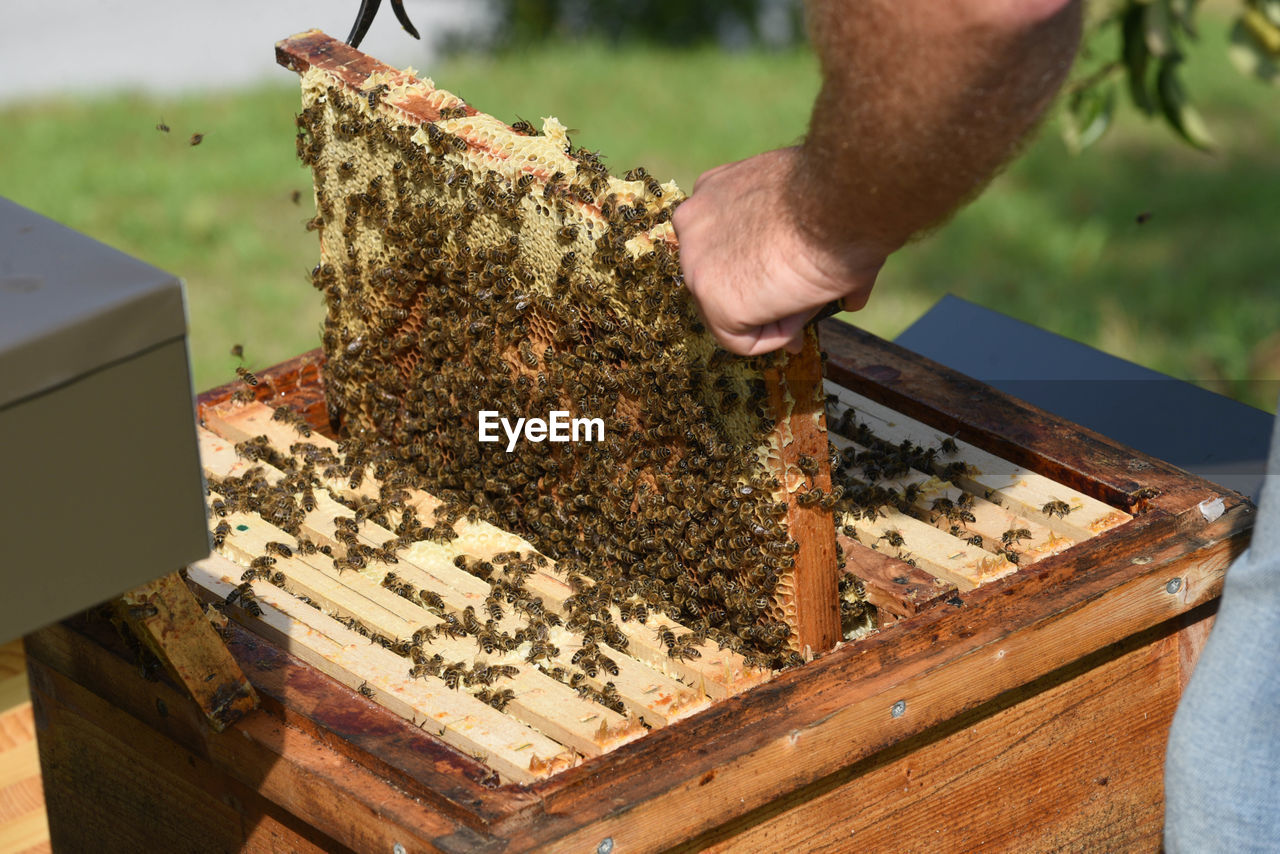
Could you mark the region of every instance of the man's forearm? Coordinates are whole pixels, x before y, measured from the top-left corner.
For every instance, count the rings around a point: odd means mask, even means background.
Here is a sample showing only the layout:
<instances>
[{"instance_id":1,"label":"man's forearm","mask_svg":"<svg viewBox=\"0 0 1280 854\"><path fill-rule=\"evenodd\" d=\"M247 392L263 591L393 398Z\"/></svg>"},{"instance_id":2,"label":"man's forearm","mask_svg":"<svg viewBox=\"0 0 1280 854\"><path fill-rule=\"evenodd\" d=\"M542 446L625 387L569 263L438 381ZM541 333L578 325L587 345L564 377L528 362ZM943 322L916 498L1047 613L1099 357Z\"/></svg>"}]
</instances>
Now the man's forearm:
<instances>
[{"instance_id":1,"label":"man's forearm","mask_svg":"<svg viewBox=\"0 0 1280 854\"><path fill-rule=\"evenodd\" d=\"M788 201L810 235L829 246L851 244L888 253L922 230L937 224L976 193L1011 155L1045 109L1067 74L1080 37L1081 0L811 0L808 11L811 38L821 61L824 79Z\"/></svg>"}]
</instances>

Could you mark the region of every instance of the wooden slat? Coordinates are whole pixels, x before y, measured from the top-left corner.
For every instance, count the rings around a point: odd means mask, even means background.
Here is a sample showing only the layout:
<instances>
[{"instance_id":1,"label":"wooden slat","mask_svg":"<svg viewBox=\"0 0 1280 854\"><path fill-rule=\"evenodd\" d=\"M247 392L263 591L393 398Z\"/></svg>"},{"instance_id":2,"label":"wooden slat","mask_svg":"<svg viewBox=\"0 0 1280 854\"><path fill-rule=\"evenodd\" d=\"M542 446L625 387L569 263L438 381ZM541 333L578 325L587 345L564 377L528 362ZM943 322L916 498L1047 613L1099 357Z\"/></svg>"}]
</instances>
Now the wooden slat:
<instances>
[{"instance_id":1,"label":"wooden slat","mask_svg":"<svg viewBox=\"0 0 1280 854\"><path fill-rule=\"evenodd\" d=\"M696 690L664 675L631 657L605 644L599 644L599 649L616 663L620 673L614 675L602 669L593 677L587 676L587 683L600 690L606 682L612 682L616 687L619 697L629 710L655 727L663 726L702 710L710 704L709 698ZM558 627L551 631L552 643L560 649L560 659L570 659L582 647L582 636Z\"/></svg>"},{"instance_id":2,"label":"wooden slat","mask_svg":"<svg viewBox=\"0 0 1280 854\"><path fill-rule=\"evenodd\" d=\"M956 595L957 587L901 560L867 547L839 533L837 539L844 551L846 562L845 571L862 579L868 601L882 612L879 625L885 626L895 618L910 617ZM893 616L886 621L885 612Z\"/></svg>"},{"instance_id":3,"label":"wooden slat","mask_svg":"<svg viewBox=\"0 0 1280 854\"><path fill-rule=\"evenodd\" d=\"M469 605L479 609L490 587L454 565L453 560L460 553L484 560L502 552L515 551L525 556L538 553L527 541L481 520L460 519L453 525L458 537L445 545L426 542L416 543L398 553L405 571L392 567L405 581L439 594L450 608L459 612ZM722 698L767 680L770 671L749 666L739 654L708 642L698 646L699 658L681 661L668 656L656 633L656 626L622 621L615 606L612 616L633 646L627 652L665 674L674 676L713 698ZM217 467L228 470L232 461L225 456L229 441L240 442L261 435L278 451L286 453L293 442L304 442L335 451L337 443L317 433L304 439L292 427L273 419L273 411L259 403L210 410L205 421L225 435L224 439L202 438L202 455L206 446L214 454L223 454ZM567 617L566 599L573 593L553 565L537 569L525 582L525 588L542 599L545 606ZM337 545L332 536L332 525L320 520L334 512L347 515L346 509L317 492L317 513L310 515L304 526L319 542ZM440 502L426 492L409 489L409 504L430 513ZM360 530L361 538L375 546L392 534L366 520ZM350 495L349 484L340 482L329 485L339 495ZM688 633L687 629L679 628L678 637Z\"/></svg>"},{"instance_id":4,"label":"wooden slat","mask_svg":"<svg viewBox=\"0 0 1280 854\"><path fill-rule=\"evenodd\" d=\"M352 617L393 641L408 641L420 628L435 624L429 613L382 587L355 573L341 573L326 564L328 560L324 555L303 556L296 554L291 558L276 557L271 570L283 573L290 593L305 595L343 617ZM248 514L234 512L226 517L233 530L219 550L238 563L243 573L255 558L265 554L264 545L270 541L285 542L291 539L288 534Z\"/></svg>"},{"instance_id":5,"label":"wooden slat","mask_svg":"<svg viewBox=\"0 0 1280 854\"><path fill-rule=\"evenodd\" d=\"M820 489L827 495L831 490L821 360L816 327L806 328L801 353L783 356L783 367L764 370L770 410L780 425L772 431L766 466L782 485L788 506L786 520L789 537L800 547L794 557L794 568L778 582L775 596L792 631L790 643L799 652L826 652L842 639L838 591L838 572L835 548L835 526L831 511L818 502L803 507L798 500L801 494ZM802 455L811 458L817 469L811 476L802 471L800 461Z\"/></svg>"},{"instance_id":6,"label":"wooden slat","mask_svg":"<svg viewBox=\"0 0 1280 854\"><path fill-rule=\"evenodd\" d=\"M1017 567L1001 555L995 555L941 531L929 524L891 508L883 508L883 515L873 520L845 514L841 523L851 526L858 532L860 542L869 547L875 545L887 553L915 561L917 566L963 590L967 590L1017 571ZM902 546L892 546L886 537L901 536Z\"/></svg>"},{"instance_id":7,"label":"wooden slat","mask_svg":"<svg viewBox=\"0 0 1280 854\"><path fill-rule=\"evenodd\" d=\"M313 431L310 436L305 436L294 426L274 418L274 409L259 403L231 403L208 412L205 419L206 426L215 433L237 444L260 436L266 436L273 448L288 456L292 445L302 443L338 453L338 443ZM336 493L364 498L378 498L378 491L372 482L372 466L364 466L364 475L357 487L352 488L348 479L324 476L324 466L318 466L315 473L325 487Z\"/></svg>"},{"instance_id":8,"label":"wooden slat","mask_svg":"<svg viewBox=\"0 0 1280 854\"><path fill-rule=\"evenodd\" d=\"M1058 553L1074 544L1073 540L1059 535L1046 525L1016 514L979 496L975 496L933 475L912 469L902 477L878 480L879 485L903 492L908 485L916 487L918 491L913 505L919 516L947 533L952 524L943 513L931 509L935 500L946 499L958 506L964 495L969 495L973 501L966 511L973 514L973 521L960 524L965 536L980 534L983 538L982 548L995 553L1003 546L1003 534L1014 529L1024 529L1029 536L1013 545L1019 559L1019 566L1025 566L1050 555ZM860 453L868 450L863 446L836 434L830 434L830 442L837 450L852 449ZM862 469L855 465L851 471L862 476ZM856 477L862 482L870 482L864 477Z\"/></svg>"},{"instance_id":9,"label":"wooden slat","mask_svg":"<svg viewBox=\"0 0 1280 854\"><path fill-rule=\"evenodd\" d=\"M161 661L167 670L188 692L207 717L214 730L219 732L258 706L258 698L243 673L205 617L186 585L175 572L126 593L116 602L116 611L138 637Z\"/></svg>"},{"instance_id":10,"label":"wooden slat","mask_svg":"<svg viewBox=\"0 0 1280 854\"><path fill-rule=\"evenodd\" d=\"M492 664L513 664L521 670L516 677L500 680L495 687L510 687L518 694L508 707L514 716L589 757L601 754L643 734L643 728L624 717L578 696L576 692L514 655L487 660ZM314 561L297 555L293 558L277 558L271 569L285 574L287 593L307 596L331 614L358 619L365 626L393 641L408 642L419 628L433 629L442 622L435 614L353 571L339 573L324 564L324 556L316 555ZM289 542L289 535L247 514L234 513L227 516L233 530L221 549L242 569L263 552L268 541ZM456 640L441 636L430 641L426 651L443 655L449 662L463 660L470 664L477 659L478 649L473 639ZM573 724L590 710L596 712L592 727ZM405 679L410 664L404 659L400 676ZM354 635L343 627L345 639ZM278 596L270 599L280 607Z\"/></svg>"},{"instance_id":11,"label":"wooden slat","mask_svg":"<svg viewBox=\"0 0 1280 854\"><path fill-rule=\"evenodd\" d=\"M453 746L478 756L506 778L525 783L547 775L549 767L530 770L533 757L560 766L573 760L563 756L564 749L560 744L464 693L447 688L441 680L406 680L399 674L403 659L355 634L342 644L332 638L345 636L346 627L264 582L253 584L263 613L243 618L296 655L354 690L364 685L377 695L380 703L434 733ZM224 597L236 587L235 565L215 556L189 567L192 576L200 586ZM311 626L323 625L321 632Z\"/></svg>"},{"instance_id":12,"label":"wooden slat","mask_svg":"<svg viewBox=\"0 0 1280 854\"><path fill-rule=\"evenodd\" d=\"M957 479L960 485L1009 509L1037 520L1060 535L1076 540L1083 540L1124 523L1131 518L1128 514L1025 468L1004 460L961 440L955 440L958 448L957 454L945 462L958 461L970 466L968 474ZM949 435L828 381L827 388L844 405L853 408L859 420L868 424L877 436L894 443L907 439L927 448L939 445ZM1064 518L1043 513L1043 507L1050 501L1064 501L1072 509ZM937 464L939 471L945 463L940 460Z\"/></svg>"},{"instance_id":13,"label":"wooden slat","mask_svg":"<svg viewBox=\"0 0 1280 854\"><path fill-rule=\"evenodd\" d=\"M452 611L459 612L470 605L479 611L489 591L489 585L453 565L451 550L437 543L419 542L397 553L400 562L391 567L367 568L359 573L346 572L352 585L362 584L376 592L364 591L369 598L391 597L409 608L417 607L371 581L357 581L367 574L394 571L404 582L435 591ZM670 679L606 645L600 645L603 653L616 661L626 677L587 679L588 684L601 689L606 681L614 681L625 706L652 726L660 726L697 712L709 702L707 696ZM278 559L277 565L292 581L311 580L310 597L358 618L369 627L393 639L404 639L420 626L392 622L375 610L359 611L358 602L321 589L298 567L302 559ZM335 502L331 508L317 492L317 509L308 515L303 528L334 545L331 517L325 523L326 512L349 513ZM598 739L593 728L591 744L612 747L636 733L622 720L598 714L597 728L604 724ZM232 433L220 446L212 435L201 436L201 444L218 453L227 440L244 441L249 431L239 419L208 418L207 423ZM371 545L379 545L394 535L369 520L363 521L358 535ZM256 554L244 553L246 565L270 539L289 539L281 532L277 535L256 534L252 544ZM551 663L569 667L577 645L570 648L562 647ZM513 633L523 626L508 609L498 628ZM231 547L241 525L254 531L262 527L260 523L248 524L241 520L233 529L225 547ZM230 461L223 452L218 469L228 471ZM436 621L421 608L423 624L434 625ZM338 586L349 582L335 573L330 580ZM431 571L423 570L422 563L431 564ZM321 572L319 558L312 564ZM268 465L262 464L264 471L275 471ZM259 420L252 428L266 426ZM528 652L525 644L517 651ZM559 693L543 685L544 690Z\"/></svg>"}]
</instances>

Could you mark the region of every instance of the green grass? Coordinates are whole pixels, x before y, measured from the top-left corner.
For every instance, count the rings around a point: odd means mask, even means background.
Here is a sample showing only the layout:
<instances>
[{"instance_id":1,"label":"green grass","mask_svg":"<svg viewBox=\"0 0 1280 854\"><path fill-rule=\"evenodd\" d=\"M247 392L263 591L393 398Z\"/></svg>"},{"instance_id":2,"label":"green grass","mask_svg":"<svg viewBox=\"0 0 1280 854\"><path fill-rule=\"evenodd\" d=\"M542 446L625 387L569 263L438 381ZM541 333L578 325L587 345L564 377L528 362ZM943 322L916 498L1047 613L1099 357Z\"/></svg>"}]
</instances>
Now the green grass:
<instances>
[{"instance_id":1,"label":"green grass","mask_svg":"<svg viewBox=\"0 0 1280 854\"><path fill-rule=\"evenodd\" d=\"M1182 147L1168 131L1127 111L1113 133L1081 157L1068 156L1051 123L983 196L944 227L900 252L886 267L868 308L853 319L878 334L892 338L944 293L951 292L1178 377L1204 382L1270 411L1280 370L1280 204L1280 93L1241 79L1221 55L1225 25L1211 18L1187 79L1223 148L1213 156ZM316 345L322 307L304 274L318 259L317 237L302 228L311 212L309 177L295 162L292 117L297 108L297 88L285 85L252 92L171 100L125 96L0 108L0 193L183 277L188 282L196 385L201 389L232 377L231 345L243 343L251 366L263 367ZM670 54L644 48L563 47L497 58L460 57L424 72L478 106L508 120L556 115L572 128L575 143L601 150L615 172L641 163L661 178L674 177L687 189L705 168L798 140L819 82L814 60L806 52L726 54L706 50ZM193 131L206 134L201 146L186 144ZM174 129L169 135L154 130L161 118ZM1134 220L1144 210L1153 214L1144 226Z\"/></svg>"}]
</instances>

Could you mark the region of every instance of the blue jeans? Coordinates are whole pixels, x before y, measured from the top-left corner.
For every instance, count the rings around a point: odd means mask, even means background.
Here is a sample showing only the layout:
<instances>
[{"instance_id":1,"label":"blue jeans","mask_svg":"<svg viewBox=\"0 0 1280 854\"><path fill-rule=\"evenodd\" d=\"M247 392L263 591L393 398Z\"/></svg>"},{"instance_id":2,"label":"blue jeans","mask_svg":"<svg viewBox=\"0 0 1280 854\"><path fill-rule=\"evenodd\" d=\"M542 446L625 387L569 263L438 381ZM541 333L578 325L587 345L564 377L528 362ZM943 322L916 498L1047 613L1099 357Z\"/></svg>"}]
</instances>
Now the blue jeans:
<instances>
[{"instance_id":1,"label":"blue jeans","mask_svg":"<svg viewBox=\"0 0 1280 854\"><path fill-rule=\"evenodd\" d=\"M1166 758L1165 848L1168 854L1280 852L1280 429L1275 430L1251 546L1228 569L1218 616L1174 717Z\"/></svg>"}]
</instances>

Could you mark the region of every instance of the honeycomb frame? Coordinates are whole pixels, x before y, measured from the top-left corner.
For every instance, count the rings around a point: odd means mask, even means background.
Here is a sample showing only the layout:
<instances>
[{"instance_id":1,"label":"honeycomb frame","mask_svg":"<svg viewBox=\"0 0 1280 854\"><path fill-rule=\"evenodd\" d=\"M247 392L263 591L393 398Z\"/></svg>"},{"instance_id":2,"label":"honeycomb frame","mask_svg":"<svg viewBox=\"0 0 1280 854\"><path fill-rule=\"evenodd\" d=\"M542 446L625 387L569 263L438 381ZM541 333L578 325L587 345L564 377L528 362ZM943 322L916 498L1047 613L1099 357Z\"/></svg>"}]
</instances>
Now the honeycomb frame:
<instances>
[{"instance_id":1,"label":"honeycomb frame","mask_svg":"<svg viewBox=\"0 0 1280 854\"><path fill-rule=\"evenodd\" d=\"M640 600L702 627L706 635L776 667L832 645L841 636L831 487L816 333L811 332L802 356L733 357L716 347L682 283L670 213L683 197L674 183L660 184L641 169L614 178L593 153L574 148L557 119L544 120L542 131L505 125L410 71L396 71L313 30L281 43L277 54L303 78L298 155L313 169L322 253L312 277L330 307L324 328L325 382L331 418L349 435L391 442L435 490L483 508L497 524L520 532L581 575L591 594L616 605ZM523 416L558 410L605 418L607 441L562 448L526 444L516 456L477 443L475 415L483 407Z\"/></svg>"}]
</instances>

